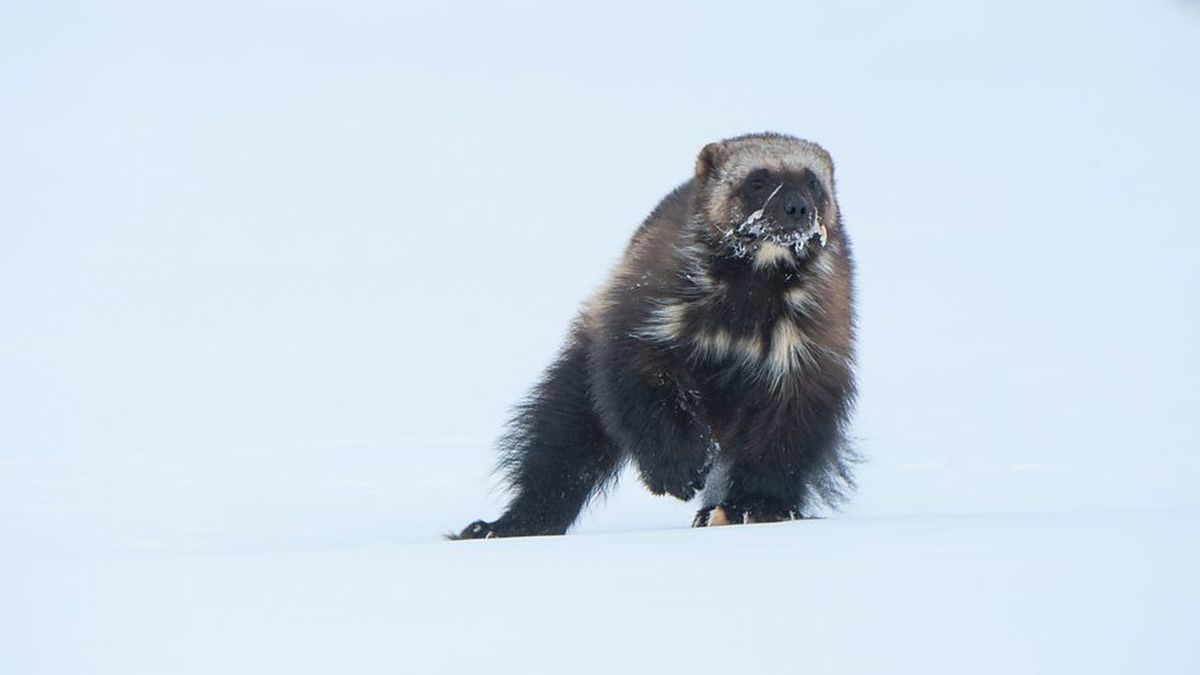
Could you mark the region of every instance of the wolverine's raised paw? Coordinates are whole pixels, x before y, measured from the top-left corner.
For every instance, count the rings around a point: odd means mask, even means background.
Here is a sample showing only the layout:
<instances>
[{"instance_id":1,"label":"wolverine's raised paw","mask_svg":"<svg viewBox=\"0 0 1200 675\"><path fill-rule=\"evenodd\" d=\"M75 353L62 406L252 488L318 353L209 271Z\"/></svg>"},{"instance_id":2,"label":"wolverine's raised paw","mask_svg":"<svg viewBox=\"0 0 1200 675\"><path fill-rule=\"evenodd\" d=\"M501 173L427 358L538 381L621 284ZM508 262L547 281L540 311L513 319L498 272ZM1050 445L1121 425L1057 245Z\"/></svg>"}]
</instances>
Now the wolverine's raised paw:
<instances>
[{"instance_id":1,"label":"wolverine's raised paw","mask_svg":"<svg viewBox=\"0 0 1200 675\"><path fill-rule=\"evenodd\" d=\"M485 521L479 520L470 524L457 535L451 534L447 535L446 538L452 540L480 539L493 538L497 535L491 524Z\"/></svg>"},{"instance_id":2,"label":"wolverine's raised paw","mask_svg":"<svg viewBox=\"0 0 1200 675\"><path fill-rule=\"evenodd\" d=\"M709 467L706 465L685 476L679 476L677 472L665 471L660 469L648 470L644 466L640 468L641 479L649 491L656 495L668 494L685 502L691 500L695 494L704 488Z\"/></svg>"},{"instance_id":3,"label":"wolverine's raised paw","mask_svg":"<svg viewBox=\"0 0 1200 675\"><path fill-rule=\"evenodd\" d=\"M745 506L725 504L704 508L698 511L693 521L693 527L709 527L736 524L765 523L804 519L802 515L796 510L782 507L768 507L764 505Z\"/></svg>"}]
</instances>

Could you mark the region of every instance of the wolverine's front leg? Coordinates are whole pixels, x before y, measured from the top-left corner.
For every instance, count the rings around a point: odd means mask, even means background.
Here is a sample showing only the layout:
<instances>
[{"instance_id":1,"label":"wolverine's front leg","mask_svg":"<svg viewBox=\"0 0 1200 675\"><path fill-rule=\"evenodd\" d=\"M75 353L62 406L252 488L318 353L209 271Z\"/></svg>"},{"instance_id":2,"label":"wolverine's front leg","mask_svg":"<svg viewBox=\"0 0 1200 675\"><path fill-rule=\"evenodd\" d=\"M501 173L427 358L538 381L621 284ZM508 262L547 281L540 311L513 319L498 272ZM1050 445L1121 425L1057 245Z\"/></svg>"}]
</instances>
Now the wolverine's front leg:
<instances>
[{"instance_id":1,"label":"wolverine's front leg","mask_svg":"<svg viewBox=\"0 0 1200 675\"><path fill-rule=\"evenodd\" d=\"M802 457L770 449L754 457L738 457L730 467L727 482L719 499L712 500L707 493L704 507L698 511L693 521L694 527L773 522L803 519L802 510L805 503L808 487L805 480L805 469Z\"/></svg>"},{"instance_id":2,"label":"wolverine's front leg","mask_svg":"<svg viewBox=\"0 0 1200 675\"><path fill-rule=\"evenodd\" d=\"M612 337L592 350L591 373L596 406L606 430L636 461L643 483L655 494L670 494L686 502L703 488L713 449L712 433L704 419L699 396L683 370L676 365L670 353L662 347L645 343L633 337Z\"/></svg>"},{"instance_id":3,"label":"wolverine's front leg","mask_svg":"<svg viewBox=\"0 0 1200 675\"><path fill-rule=\"evenodd\" d=\"M848 481L845 465L829 459L841 450L840 416L825 408L813 407L792 416L793 424L773 429L766 420L753 419L743 425L744 432L735 438L721 439L721 446L730 453L721 459L720 481L713 480L713 489L706 492L704 506L696 515L692 525L697 527L749 523L763 523L805 519L805 508L811 506L815 487L825 486L827 493L837 481Z\"/></svg>"},{"instance_id":4,"label":"wolverine's front leg","mask_svg":"<svg viewBox=\"0 0 1200 675\"><path fill-rule=\"evenodd\" d=\"M693 520L693 527L708 527L735 524L766 523L790 520L800 520L805 518L797 507L776 501L764 500L756 500L751 502L727 503L701 508L696 514Z\"/></svg>"}]
</instances>

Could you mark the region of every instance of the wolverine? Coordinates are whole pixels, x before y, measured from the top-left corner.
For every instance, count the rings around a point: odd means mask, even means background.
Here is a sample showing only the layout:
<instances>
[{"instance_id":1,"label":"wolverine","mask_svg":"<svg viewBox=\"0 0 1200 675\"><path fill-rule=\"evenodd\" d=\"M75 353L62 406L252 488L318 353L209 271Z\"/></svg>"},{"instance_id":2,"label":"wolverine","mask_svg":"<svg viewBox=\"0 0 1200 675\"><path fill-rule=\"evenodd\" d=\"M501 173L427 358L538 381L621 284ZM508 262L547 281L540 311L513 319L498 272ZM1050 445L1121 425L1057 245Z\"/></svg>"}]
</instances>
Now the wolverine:
<instances>
[{"instance_id":1,"label":"wolverine","mask_svg":"<svg viewBox=\"0 0 1200 675\"><path fill-rule=\"evenodd\" d=\"M512 495L504 514L494 521L476 521L451 538L463 539L564 534L591 498L604 491L627 461L633 463L648 490L687 501L699 496L696 527L801 519L840 501L851 486L853 455L846 432L855 396L854 357L853 263L836 196L831 156L817 144L786 135L760 132L709 144L698 154L693 177L665 197L637 230L607 284L581 311L560 354L516 411L500 441L502 471Z\"/></svg>"}]
</instances>

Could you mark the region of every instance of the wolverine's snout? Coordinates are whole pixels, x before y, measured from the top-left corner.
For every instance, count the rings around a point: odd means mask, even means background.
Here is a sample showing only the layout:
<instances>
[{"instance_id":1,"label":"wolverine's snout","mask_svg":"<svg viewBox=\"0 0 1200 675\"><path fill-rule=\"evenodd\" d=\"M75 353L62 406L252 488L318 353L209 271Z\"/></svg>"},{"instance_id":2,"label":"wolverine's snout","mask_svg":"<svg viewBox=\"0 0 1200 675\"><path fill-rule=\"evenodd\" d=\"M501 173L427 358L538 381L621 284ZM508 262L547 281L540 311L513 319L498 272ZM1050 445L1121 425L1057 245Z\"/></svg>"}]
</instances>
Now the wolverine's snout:
<instances>
[{"instance_id":1,"label":"wolverine's snout","mask_svg":"<svg viewBox=\"0 0 1200 675\"><path fill-rule=\"evenodd\" d=\"M772 218L780 225L787 228L806 229L812 225L815 211L811 201L798 189L785 187Z\"/></svg>"},{"instance_id":2,"label":"wolverine's snout","mask_svg":"<svg viewBox=\"0 0 1200 675\"><path fill-rule=\"evenodd\" d=\"M797 227L804 226L808 226L811 219L812 207L808 200L798 193L793 193L782 201L780 207L784 213L780 214L780 220Z\"/></svg>"}]
</instances>

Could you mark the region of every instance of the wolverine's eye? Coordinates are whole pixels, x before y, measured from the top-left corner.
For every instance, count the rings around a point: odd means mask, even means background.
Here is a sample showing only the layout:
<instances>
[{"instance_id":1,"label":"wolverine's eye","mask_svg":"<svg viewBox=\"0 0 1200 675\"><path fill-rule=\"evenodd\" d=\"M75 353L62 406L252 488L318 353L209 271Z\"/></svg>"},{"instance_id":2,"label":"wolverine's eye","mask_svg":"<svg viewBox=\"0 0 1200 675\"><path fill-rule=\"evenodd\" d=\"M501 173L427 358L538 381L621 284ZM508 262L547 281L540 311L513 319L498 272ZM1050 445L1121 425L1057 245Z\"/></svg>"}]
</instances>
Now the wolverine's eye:
<instances>
[{"instance_id":1,"label":"wolverine's eye","mask_svg":"<svg viewBox=\"0 0 1200 675\"><path fill-rule=\"evenodd\" d=\"M752 194L762 191L767 188L769 176L765 170L760 170L754 172L748 176L745 185L746 190Z\"/></svg>"},{"instance_id":2,"label":"wolverine's eye","mask_svg":"<svg viewBox=\"0 0 1200 675\"><path fill-rule=\"evenodd\" d=\"M818 180L814 177L809 179L808 185L810 189L815 190L818 188L819 184Z\"/></svg>"}]
</instances>

